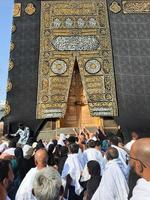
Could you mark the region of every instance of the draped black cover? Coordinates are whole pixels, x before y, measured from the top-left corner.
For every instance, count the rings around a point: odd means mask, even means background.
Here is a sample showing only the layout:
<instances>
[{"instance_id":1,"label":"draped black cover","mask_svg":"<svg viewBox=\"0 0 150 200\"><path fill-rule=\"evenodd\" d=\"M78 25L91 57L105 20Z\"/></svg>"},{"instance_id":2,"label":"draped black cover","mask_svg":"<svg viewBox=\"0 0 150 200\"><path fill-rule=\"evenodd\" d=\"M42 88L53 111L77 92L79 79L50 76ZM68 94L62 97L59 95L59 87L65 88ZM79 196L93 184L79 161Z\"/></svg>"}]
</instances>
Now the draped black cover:
<instances>
[{"instance_id":1,"label":"draped black cover","mask_svg":"<svg viewBox=\"0 0 150 200\"><path fill-rule=\"evenodd\" d=\"M150 108L149 104L150 100L150 89L149 91L150 83L150 14L125 14L121 11L116 14L109 10L109 6L113 1L108 0L109 19L111 31L112 44L114 63L118 105L119 111L119 115L115 120L122 126L123 131L128 132L132 130L146 131L150 131ZM9 73L9 78L12 83L13 87L11 91L7 93L7 100L11 107L11 113L4 118L6 127L10 123L14 128L18 122L23 122L35 131L38 129L42 121L36 119L37 88L38 82L39 47L40 45L39 41L40 35L40 0L15 0L16 3L21 3L22 6L21 11L21 17L17 17L13 19L13 22L16 26L16 32L12 34L12 40L15 45L15 49L10 53L10 57L14 62L14 68ZM36 12L31 17L24 12L27 3L33 3L36 8ZM122 5L122 0L115 0L121 5Z\"/></svg>"}]
</instances>

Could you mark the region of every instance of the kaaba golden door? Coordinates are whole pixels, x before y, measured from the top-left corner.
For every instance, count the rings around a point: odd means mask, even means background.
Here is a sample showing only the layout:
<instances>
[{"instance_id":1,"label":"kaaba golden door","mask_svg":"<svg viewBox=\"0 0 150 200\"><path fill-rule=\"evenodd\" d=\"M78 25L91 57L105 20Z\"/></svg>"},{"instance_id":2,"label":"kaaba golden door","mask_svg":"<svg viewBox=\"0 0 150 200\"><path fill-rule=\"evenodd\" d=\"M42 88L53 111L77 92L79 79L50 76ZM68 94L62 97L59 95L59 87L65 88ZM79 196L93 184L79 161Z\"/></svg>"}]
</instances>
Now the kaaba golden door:
<instances>
[{"instance_id":1,"label":"kaaba golden door","mask_svg":"<svg viewBox=\"0 0 150 200\"><path fill-rule=\"evenodd\" d=\"M37 107L36 113L37 119L53 118L60 119L61 126L66 127L83 126L89 124L93 126L100 124L100 117L107 116L112 117L118 115L113 64L111 42L106 0L97 0L93 1L85 0L66 1L41 1L41 17L40 40L39 70L38 77L38 84Z\"/></svg>"}]
</instances>

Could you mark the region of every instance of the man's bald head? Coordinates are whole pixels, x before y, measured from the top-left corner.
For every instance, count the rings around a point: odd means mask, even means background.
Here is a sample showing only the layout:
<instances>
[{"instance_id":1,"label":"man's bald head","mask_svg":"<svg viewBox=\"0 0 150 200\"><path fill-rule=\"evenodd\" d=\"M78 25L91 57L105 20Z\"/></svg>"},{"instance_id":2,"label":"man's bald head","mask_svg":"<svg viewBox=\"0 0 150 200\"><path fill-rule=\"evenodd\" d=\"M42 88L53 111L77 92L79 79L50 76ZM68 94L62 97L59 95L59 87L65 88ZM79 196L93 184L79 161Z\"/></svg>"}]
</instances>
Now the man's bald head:
<instances>
[{"instance_id":1,"label":"man's bald head","mask_svg":"<svg viewBox=\"0 0 150 200\"><path fill-rule=\"evenodd\" d=\"M36 166L41 168L46 166L47 164L48 156L47 152L44 148L40 148L42 149L37 150L35 154L35 160Z\"/></svg>"},{"instance_id":2,"label":"man's bald head","mask_svg":"<svg viewBox=\"0 0 150 200\"><path fill-rule=\"evenodd\" d=\"M132 157L136 158L140 160L146 165L150 165L150 138L143 138L141 139L140 139L134 142L131 148L131 157Z\"/></svg>"},{"instance_id":3,"label":"man's bald head","mask_svg":"<svg viewBox=\"0 0 150 200\"><path fill-rule=\"evenodd\" d=\"M130 155L130 164L133 169L134 169L137 174L141 176L147 180L150 180L150 138L143 138L134 142L131 148Z\"/></svg>"},{"instance_id":4,"label":"man's bald head","mask_svg":"<svg viewBox=\"0 0 150 200\"><path fill-rule=\"evenodd\" d=\"M106 156L107 160L111 160L116 159L118 158L119 154L117 149L113 147L109 147L106 153Z\"/></svg>"}]
</instances>

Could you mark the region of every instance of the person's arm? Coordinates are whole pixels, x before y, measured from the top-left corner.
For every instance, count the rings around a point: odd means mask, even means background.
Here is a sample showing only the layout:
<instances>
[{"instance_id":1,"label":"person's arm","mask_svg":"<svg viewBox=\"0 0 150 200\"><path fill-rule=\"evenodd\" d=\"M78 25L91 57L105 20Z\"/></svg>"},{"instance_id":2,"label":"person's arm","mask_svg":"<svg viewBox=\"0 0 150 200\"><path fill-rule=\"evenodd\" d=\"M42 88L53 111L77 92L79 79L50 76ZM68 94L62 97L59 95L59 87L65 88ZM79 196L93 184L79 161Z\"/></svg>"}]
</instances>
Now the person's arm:
<instances>
[{"instance_id":1,"label":"person's arm","mask_svg":"<svg viewBox=\"0 0 150 200\"><path fill-rule=\"evenodd\" d=\"M18 129L16 133L12 134L10 134L10 136L15 137L19 135L20 130Z\"/></svg>"},{"instance_id":2,"label":"person's arm","mask_svg":"<svg viewBox=\"0 0 150 200\"><path fill-rule=\"evenodd\" d=\"M64 195L63 195L66 200L68 197L69 186L70 186L72 179L70 175L68 174L66 178L66 186L64 191Z\"/></svg>"},{"instance_id":3,"label":"person's arm","mask_svg":"<svg viewBox=\"0 0 150 200\"><path fill-rule=\"evenodd\" d=\"M87 141L89 138L90 132L85 128L84 127L84 132L86 136Z\"/></svg>"},{"instance_id":4,"label":"person's arm","mask_svg":"<svg viewBox=\"0 0 150 200\"><path fill-rule=\"evenodd\" d=\"M103 128L100 126L98 128L99 133L100 131L105 137L106 135L106 133L105 133Z\"/></svg>"},{"instance_id":5,"label":"person's arm","mask_svg":"<svg viewBox=\"0 0 150 200\"><path fill-rule=\"evenodd\" d=\"M79 135L79 133L74 127L73 130L77 138Z\"/></svg>"}]
</instances>

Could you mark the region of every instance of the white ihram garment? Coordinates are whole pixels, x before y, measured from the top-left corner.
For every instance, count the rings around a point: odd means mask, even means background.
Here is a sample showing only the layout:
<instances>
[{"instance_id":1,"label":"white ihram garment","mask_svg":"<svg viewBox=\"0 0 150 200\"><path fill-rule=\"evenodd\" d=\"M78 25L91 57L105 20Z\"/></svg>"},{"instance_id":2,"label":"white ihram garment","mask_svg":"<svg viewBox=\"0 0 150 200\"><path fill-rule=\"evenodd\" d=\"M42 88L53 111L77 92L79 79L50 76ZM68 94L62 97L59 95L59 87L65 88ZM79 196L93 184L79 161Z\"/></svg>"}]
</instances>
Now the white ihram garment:
<instances>
[{"instance_id":1,"label":"white ihram garment","mask_svg":"<svg viewBox=\"0 0 150 200\"><path fill-rule=\"evenodd\" d=\"M24 130L23 130L19 128L16 133L11 136L16 136L20 135L20 137L18 141L19 144L24 145L26 144L28 140L30 135L30 131L28 127L25 127Z\"/></svg>"},{"instance_id":2,"label":"white ihram garment","mask_svg":"<svg viewBox=\"0 0 150 200\"><path fill-rule=\"evenodd\" d=\"M104 173L102 177L102 179L98 188L94 194L92 198L92 200L127 200L128 198L128 193L129 191L127 183L125 178L118 164L116 163L118 162L117 159L116 159L109 161L106 165Z\"/></svg>"},{"instance_id":3,"label":"white ihram garment","mask_svg":"<svg viewBox=\"0 0 150 200\"><path fill-rule=\"evenodd\" d=\"M150 200L150 181L147 181L143 178L142 178L137 181L137 185L134 187L133 192L133 196L129 199L132 200Z\"/></svg>"},{"instance_id":4,"label":"white ihram garment","mask_svg":"<svg viewBox=\"0 0 150 200\"><path fill-rule=\"evenodd\" d=\"M130 151L132 146L132 144L137 140L132 140L126 144L125 147L128 151Z\"/></svg>"},{"instance_id":5,"label":"white ihram garment","mask_svg":"<svg viewBox=\"0 0 150 200\"><path fill-rule=\"evenodd\" d=\"M105 166L105 162L103 157L100 151L99 151L94 148L88 148L88 149L84 151L83 155L85 163L86 165L89 161L94 160L98 162L99 162L101 169L101 175L103 175L104 170Z\"/></svg>"},{"instance_id":6,"label":"white ihram garment","mask_svg":"<svg viewBox=\"0 0 150 200\"><path fill-rule=\"evenodd\" d=\"M36 167L29 170L29 171L24 178L20 185L18 190L16 194L15 200L35 200L37 199L33 196L32 191L33 179L34 181L35 176L38 171Z\"/></svg>"},{"instance_id":7,"label":"white ihram garment","mask_svg":"<svg viewBox=\"0 0 150 200\"><path fill-rule=\"evenodd\" d=\"M110 145L113 147L117 149L119 154L119 158L122 163L123 164L122 169L124 173L126 180L128 180L129 172L129 168L127 164L126 163L127 156L127 152L123 149L115 145Z\"/></svg>"},{"instance_id":8,"label":"white ihram garment","mask_svg":"<svg viewBox=\"0 0 150 200\"><path fill-rule=\"evenodd\" d=\"M79 178L80 180L81 173L83 170L82 166L79 159L79 155L76 153L74 154L69 154L67 160L65 162L61 177L65 179L68 174L69 174L72 179L71 185L74 186L75 186L75 192L77 195L81 195L79 194L81 193L83 189L79 183Z\"/></svg>"}]
</instances>

